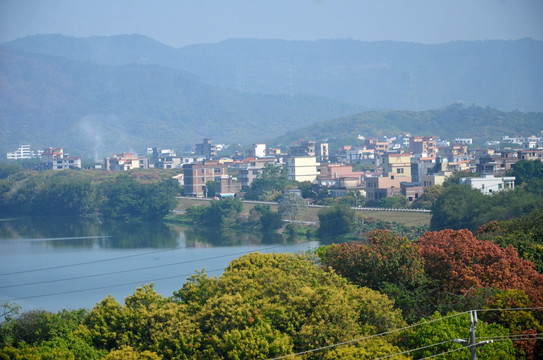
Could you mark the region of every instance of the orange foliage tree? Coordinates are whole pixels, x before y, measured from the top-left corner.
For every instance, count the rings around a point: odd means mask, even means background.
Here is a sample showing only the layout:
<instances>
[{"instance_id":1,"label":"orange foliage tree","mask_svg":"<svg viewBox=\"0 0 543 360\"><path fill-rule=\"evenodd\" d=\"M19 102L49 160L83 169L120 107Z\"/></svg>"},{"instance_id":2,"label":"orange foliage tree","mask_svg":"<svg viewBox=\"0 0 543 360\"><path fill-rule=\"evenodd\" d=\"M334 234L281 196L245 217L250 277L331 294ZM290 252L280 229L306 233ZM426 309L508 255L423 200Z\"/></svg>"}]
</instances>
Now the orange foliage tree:
<instances>
[{"instance_id":1,"label":"orange foliage tree","mask_svg":"<svg viewBox=\"0 0 543 360\"><path fill-rule=\"evenodd\" d=\"M534 306L543 306L543 275L536 271L532 262L520 258L512 246L505 248L491 242L478 240L469 230L448 230L425 233L417 242L425 262L425 271L428 277L441 283L442 288L448 292L464 294L475 288L495 288L501 290L520 289L525 291Z\"/></svg>"}]
</instances>

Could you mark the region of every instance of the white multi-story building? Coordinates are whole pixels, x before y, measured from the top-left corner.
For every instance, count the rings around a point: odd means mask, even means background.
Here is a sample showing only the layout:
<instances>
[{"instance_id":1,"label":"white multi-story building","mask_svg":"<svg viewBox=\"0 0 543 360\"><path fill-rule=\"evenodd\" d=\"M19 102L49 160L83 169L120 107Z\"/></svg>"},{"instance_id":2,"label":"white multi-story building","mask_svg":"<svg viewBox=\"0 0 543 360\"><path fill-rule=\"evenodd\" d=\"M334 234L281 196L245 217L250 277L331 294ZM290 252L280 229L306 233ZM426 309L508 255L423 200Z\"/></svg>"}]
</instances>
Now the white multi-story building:
<instances>
[{"instance_id":1,"label":"white multi-story building","mask_svg":"<svg viewBox=\"0 0 543 360\"><path fill-rule=\"evenodd\" d=\"M497 192L506 190L510 190L514 189L514 185L515 177L494 177L494 175L486 175L482 177L478 177L460 178L459 182L462 184L471 186L471 188L476 189L487 195Z\"/></svg>"},{"instance_id":2,"label":"white multi-story building","mask_svg":"<svg viewBox=\"0 0 543 360\"><path fill-rule=\"evenodd\" d=\"M34 153L31 150L31 145L20 145L18 149L16 151L7 153L7 159L14 160L26 159L30 159L34 157Z\"/></svg>"},{"instance_id":3,"label":"white multi-story building","mask_svg":"<svg viewBox=\"0 0 543 360\"><path fill-rule=\"evenodd\" d=\"M464 144L472 144L473 142L472 138L455 138L455 143Z\"/></svg>"},{"instance_id":4,"label":"white multi-story building","mask_svg":"<svg viewBox=\"0 0 543 360\"><path fill-rule=\"evenodd\" d=\"M81 158L79 157L71 157L67 156L67 157L60 158L52 160L51 165L53 170L78 169L81 169L82 165L81 164Z\"/></svg>"},{"instance_id":5,"label":"white multi-story building","mask_svg":"<svg viewBox=\"0 0 543 360\"><path fill-rule=\"evenodd\" d=\"M314 156L295 156L287 158L287 169L288 179L290 180L302 182L303 181L308 181L313 182L316 180L318 173L317 168L318 164Z\"/></svg>"}]
</instances>

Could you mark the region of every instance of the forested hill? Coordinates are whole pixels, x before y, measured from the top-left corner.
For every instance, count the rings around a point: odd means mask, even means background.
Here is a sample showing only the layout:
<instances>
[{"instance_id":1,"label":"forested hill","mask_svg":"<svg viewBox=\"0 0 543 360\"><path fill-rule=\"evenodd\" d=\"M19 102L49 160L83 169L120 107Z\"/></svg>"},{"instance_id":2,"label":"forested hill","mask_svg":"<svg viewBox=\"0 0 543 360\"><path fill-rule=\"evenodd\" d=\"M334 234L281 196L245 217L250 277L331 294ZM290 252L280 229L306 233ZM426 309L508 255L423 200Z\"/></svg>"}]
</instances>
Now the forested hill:
<instances>
[{"instance_id":1,"label":"forested hill","mask_svg":"<svg viewBox=\"0 0 543 360\"><path fill-rule=\"evenodd\" d=\"M509 111L543 111L543 42L533 40L460 42L430 45L395 42L364 42L348 40L294 41L234 39L212 44L193 45L175 49L140 35L82 38L53 35L40 35L0 44L0 153L14 151L19 144L31 144L34 150L48 146L62 147L71 154L94 158L121 151L141 151L150 145L179 149L189 147L207 136L217 142L246 144L264 141L318 122L358 113L364 110L416 110L439 109L458 102ZM395 111L367 113L325 123L299 133L306 137L305 131L314 131L312 137L335 136L337 132L352 135L360 129L361 133L410 131L414 133L455 134L474 137L531 131L540 117L519 112L505 115L497 111L477 108L473 116L457 117L456 110L411 112Z\"/></svg>"},{"instance_id":2,"label":"forested hill","mask_svg":"<svg viewBox=\"0 0 543 360\"><path fill-rule=\"evenodd\" d=\"M99 158L115 152L141 151L151 146L182 148L202 141L205 136L217 142L246 143L266 140L317 121L357 112L360 108L315 96L295 96L244 94L232 90L219 88L200 81L192 74L178 70L155 65L138 64L111 66L45 55L33 54L0 47L0 152L14 151L19 144L31 144L34 150L49 146L62 147L71 154L91 158Z\"/></svg>"},{"instance_id":3,"label":"forested hill","mask_svg":"<svg viewBox=\"0 0 543 360\"><path fill-rule=\"evenodd\" d=\"M369 136L395 136L408 131L414 135L432 135L450 139L457 137L463 137L472 138L476 142L487 140L501 140L503 136L520 134L525 136L542 134L543 126L543 113L539 112L526 113L517 111L511 112L504 112L494 109L475 106L465 106L461 104L453 104L443 109L416 112L410 111L373 111L324 121L289 133L275 139L273 143L282 145L291 144L301 139L313 140L317 141L327 140L333 146L340 146L344 144L355 144L359 142L358 135Z\"/></svg>"},{"instance_id":4,"label":"forested hill","mask_svg":"<svg viewBox=\"0 0 543 360\"><path fill-rule=\"evenodd\" d=\"M390 41L366 42L345 39L306 41L232 39L216 43L192 45L176 49L140 35L129 35L106 37L76 38L57 35L43 35L24 38L3 45L12 49L63 57L105 65L152 64L188 71L210 84L247 93L280 94L284 95L307 94L327 97L341 102L356 104L368 109L420 110L440 108L459 101L492 107L502 110L543 111L543 42L530 39L513 40L459 41L430 45Z\"/></svg>"}]
</instances>

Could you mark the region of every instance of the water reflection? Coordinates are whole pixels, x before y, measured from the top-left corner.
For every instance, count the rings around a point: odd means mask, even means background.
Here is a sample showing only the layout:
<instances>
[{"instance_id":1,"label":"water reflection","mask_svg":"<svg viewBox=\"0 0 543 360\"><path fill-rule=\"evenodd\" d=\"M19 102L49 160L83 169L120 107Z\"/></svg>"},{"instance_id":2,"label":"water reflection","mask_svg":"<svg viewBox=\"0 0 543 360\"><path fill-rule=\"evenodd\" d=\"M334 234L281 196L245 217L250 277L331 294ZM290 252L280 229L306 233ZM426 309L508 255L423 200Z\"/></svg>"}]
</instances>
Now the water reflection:
<instances>
[{"instance_id":1,"label":"water reflection","mask_svg":"<svg viewBox=\"0 0 543 360\"><path fill-rule=\"evenodd\" d=\"M26 217L0 222L0 239L6 239L16 241L29 241L56 248L92 248L96 247L108 249L161 248L178 247L180 235L178 231L172 227L160 222L141 222L137 221L125 222L102 221L96 218L64 217Z\"/></svg>"},{"instance_id":2,"label":"water reflection","mask_svg":"<svg viewBox=\"0 0 543 360\"><path fill-rule=\"evenodd\" d=\"M75 248L90 249L94 248L109 249L165 248L188 247L203 247L236 246L268 244L292 244L301 240L276 233L256 233L223 229L182 228L178 226L157 222L151 222L133 221L129 222L103 221L97 218L65 217L24 217L15 219L6 219L0 222L0 241L5 240L21 242L30 242L37 245L55 248Z\"/></svg>"}]
</instances>

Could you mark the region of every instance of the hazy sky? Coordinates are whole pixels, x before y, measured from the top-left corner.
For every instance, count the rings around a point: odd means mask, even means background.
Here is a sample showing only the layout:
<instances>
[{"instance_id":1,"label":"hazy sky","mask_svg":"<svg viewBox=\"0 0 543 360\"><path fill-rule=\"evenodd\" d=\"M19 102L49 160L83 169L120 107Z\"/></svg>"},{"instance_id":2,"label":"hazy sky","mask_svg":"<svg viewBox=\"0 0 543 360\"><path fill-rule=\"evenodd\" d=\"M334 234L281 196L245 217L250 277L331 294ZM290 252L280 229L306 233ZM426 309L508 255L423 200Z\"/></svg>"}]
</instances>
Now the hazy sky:
<instances>
[{"instance_id":1,"label":"hazy sky","mask_svg":"<svg viewBox=\"0 0 543 360\"><path fill-rule=\"evenodd\" d=\"M243 38L268 38L294 40L308 40L338 38L349 38L367 41L384 40L393 40L428 43L437 43L455 40L512 39L528 37L543 41L543 0L293 0L65 0L0 0L0 43L29 35L51 33L85 37L96 35L142 34L174 47L197 43L215 42L234 37Z\"/></svg>"}]
</instances>

